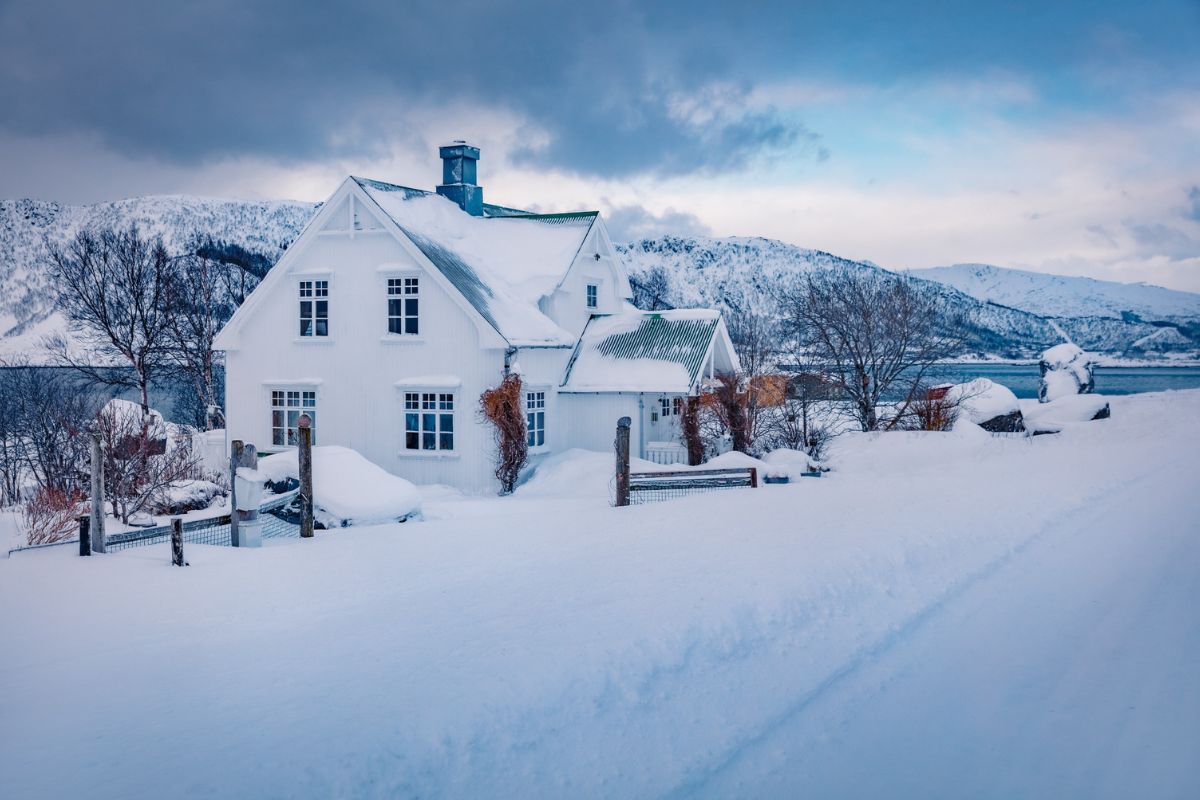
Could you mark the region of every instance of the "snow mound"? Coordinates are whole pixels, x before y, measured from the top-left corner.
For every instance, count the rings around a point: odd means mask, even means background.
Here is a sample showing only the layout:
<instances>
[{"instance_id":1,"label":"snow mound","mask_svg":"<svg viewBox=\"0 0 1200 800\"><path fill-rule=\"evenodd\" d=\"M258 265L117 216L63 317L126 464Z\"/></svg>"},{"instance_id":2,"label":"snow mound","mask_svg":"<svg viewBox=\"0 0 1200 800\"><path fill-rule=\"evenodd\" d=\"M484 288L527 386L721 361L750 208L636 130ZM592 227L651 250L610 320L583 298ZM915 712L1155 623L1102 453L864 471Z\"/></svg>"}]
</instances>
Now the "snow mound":
<instances>
[{"instance_id":1,"label":"snow mound","mask_svg":"<svg viewBox=\"0 0 1200 800\"><path fill-rule=\"evenodd\" d=\"M950 387L946 394L946 399L958 407L959 417L977 425L1020 411L1020 407L1017 397L1011 390L986 378L978 378L963 384L958 384Z\"/></svg>"},{"instance_id":2,"label":"snow mound","mask_svg":"<svg viewBox=\"0 0 1200 800\"><path fill-rule=\"evenodd\" d=\"M369 461L355 450L339 446L317 446L313 449L313 481L314 507L319 511L322 522L339 526L401 520L420 512L420 497L414 485ZM274 482L299 479L298 454L295 449L262 458L258 463L258 472L267 480Z\"/></svg>"},{"instance_id":3,"label":"snow mound","mask_svg":"<svg viewBox=\"0 0 1200 800\"><path fill-rule=\"evenodd\" d=\"M536 464L530 474L514 493L526 497L594 497L607 495L615 479L615 453L574 448L550 456ZM663 466L631 456L631 472L640 472L678 468L678 465Z\"/></svg>"}]
</instances>

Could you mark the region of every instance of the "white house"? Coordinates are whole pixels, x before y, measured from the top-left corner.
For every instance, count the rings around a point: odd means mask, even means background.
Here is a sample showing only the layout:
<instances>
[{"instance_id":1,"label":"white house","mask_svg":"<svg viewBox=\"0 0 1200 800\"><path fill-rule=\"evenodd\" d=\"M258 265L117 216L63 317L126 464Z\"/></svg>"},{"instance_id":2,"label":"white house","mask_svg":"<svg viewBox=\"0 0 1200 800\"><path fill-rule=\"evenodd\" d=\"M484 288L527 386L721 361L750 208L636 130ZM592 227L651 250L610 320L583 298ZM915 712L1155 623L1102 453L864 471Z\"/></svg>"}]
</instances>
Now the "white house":
<instances>
[{"instance_id":1,"label":"white house","mask_svg":"<svg viewBox=\"0 0 1200 800\"><path fill-rule=\"evenodd\" d=\"M475 175L479 149L460 142L440 148L445 178L435 193L351 176L343 182L221 332L216 347L225 351L228 436L254 443L265 453L294 446L300 413L312 416L316 443L345 445L414 483L444 483L474 492L495 490L493 429L477 413L481 392L499 383L507 370L518 370L523 380L531 458L573 447L610 449L619 417L631 416L633 450L659 461L683 460L677 419L681 398L697 392L707 376L738 367L721 315L708 309L642 313L632 306L629 280L598 213L536 214L484 203Z\"/></svg>"}]
</instances>

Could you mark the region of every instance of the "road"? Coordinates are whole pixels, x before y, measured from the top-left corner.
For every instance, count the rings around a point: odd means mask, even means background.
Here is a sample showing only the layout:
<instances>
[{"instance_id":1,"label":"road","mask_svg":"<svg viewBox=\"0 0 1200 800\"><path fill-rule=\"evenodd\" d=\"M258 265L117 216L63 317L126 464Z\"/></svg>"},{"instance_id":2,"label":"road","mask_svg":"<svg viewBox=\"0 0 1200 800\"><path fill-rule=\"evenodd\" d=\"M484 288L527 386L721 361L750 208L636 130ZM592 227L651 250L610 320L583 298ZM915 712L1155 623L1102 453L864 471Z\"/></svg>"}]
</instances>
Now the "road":
<instances>
[{"instance_id":1,"label":"road","mask_svg":"<svg viewBox=\"0 0 1200 800\"><path fill-rule=\"evenodd\" d=\"M1200 505L1187 464L1163 467L1038 538L898 633L889 644L854 664L815 694L789 710L676 793L681 796L1000 798L1025 797L1200 798Z\"/></svg>"}]
</instances>

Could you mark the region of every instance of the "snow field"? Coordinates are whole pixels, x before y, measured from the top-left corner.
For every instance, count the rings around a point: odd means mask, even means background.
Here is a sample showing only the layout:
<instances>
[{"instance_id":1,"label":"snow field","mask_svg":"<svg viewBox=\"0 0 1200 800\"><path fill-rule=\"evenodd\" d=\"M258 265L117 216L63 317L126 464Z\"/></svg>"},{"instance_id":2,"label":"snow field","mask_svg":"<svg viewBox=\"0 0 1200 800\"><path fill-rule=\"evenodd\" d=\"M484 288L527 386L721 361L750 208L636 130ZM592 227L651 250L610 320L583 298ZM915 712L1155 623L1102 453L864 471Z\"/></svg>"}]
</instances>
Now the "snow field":
<instances>
[{"instance_id":1,"label":"snow field","mask_svg":"<svg viewBox=\"0 0 1200 800\"><path fill-rule=\"evenodd\" d=\"M831 448L827 478L614 510L591 491L612 468L611 456L566 459L576 471L567 481L548 471L507 499L463 500L427 489L424 522L319 533L315 541L270 542L260 550L190 547L188 569L172 569L164 546L87 559L51 552L20 554L0 563L0 637L7 654L0 662L0 795L345 797L445 796L616 797L705 794L753 795L805 748L778 733L813 718L822 723L804 734L837 744L837 729L892 677L854 685L855 677L997 571L1081 521L1104 526L1088 509L1099 503L1143 509L1157 526L1196 531L1186 503L1143 503L1149 485L1194 495L1200 391L1112 398L1113 418L1036 439L992 438L973 430L843 436ZM1180 642L1184 659L1200 654L1194 619ZM934 724L918 706L906 719L915 737Z\"/></svg>"}]
</instances>

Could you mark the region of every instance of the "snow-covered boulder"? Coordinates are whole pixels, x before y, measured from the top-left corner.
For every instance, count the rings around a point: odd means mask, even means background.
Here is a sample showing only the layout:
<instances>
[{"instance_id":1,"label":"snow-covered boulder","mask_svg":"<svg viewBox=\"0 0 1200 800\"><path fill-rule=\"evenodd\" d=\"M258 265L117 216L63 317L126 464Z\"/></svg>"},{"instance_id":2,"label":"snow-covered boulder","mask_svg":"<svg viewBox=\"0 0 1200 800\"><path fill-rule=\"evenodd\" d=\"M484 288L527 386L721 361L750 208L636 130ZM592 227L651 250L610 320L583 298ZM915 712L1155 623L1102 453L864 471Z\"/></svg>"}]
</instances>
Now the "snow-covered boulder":
<instances>
[{"instance_id":1,"label":"snow-covered boulder","mask_svg":"<svg viewBox=\"0 0 1200 800\"><path fill-rule=\"evenodd\" d=\"M1074 424L1109 418L1112 413L1107 398L1093 394L1077 394L1062 397L1047 403L1039 403L1036 408L1030 408L1027 417L1027 425L1036 433L1058 432L1066 426Z\"/></svg>"},{"instance_id":2,"label":"snow-covered boulder","mask_svg":"<svg viewBox=\"0 0 1200 800\"><path fill-rule=\"evenodd\" d=\"M986 378L978 378L969 382L949 387L944 396L946 401L957 409L959 419L963 419L993 433L1014 432L1024 432L1025 426L1020 406L1016 396L1011 390Z\"/></svg>"},{"instance_id":3,"label":"snow-covered boulder","mask_svg":"<svg viewBox=\"0 0 1200 800\"><path fill-rule=\"evenodd\" d=\"M1039 402L1047 403L1063 397L1091 393L1094 388L1094 358L1075 344L1068 342L1050 348L1043 353L1039 365L1041 376L1041 383L1039 389Z\"/></svg>"},{"instance_id":4,"label":"snow-covered boulder","mask_svg":"<svg viewBox=\"0 0 1200 800\"><path fill-rule=\"evenodd\" d=\"M327 527L340 527L348 525L403 520L416 515L420 509L420 498L416 487L408 481L388 472L350 448L338 446L313 446L313 489L314 517ZM298 453L295 449L262 458L258 463L258 470L267 482L278 483L299 479Z\"/></svg>"},{"instance_id":5,"label":"snow-covered boulder","mask_svg":"<svg viewBox=\"0 0 1200 800\"><path fill-rule=\"evenodd\" d=\"M795 481L805 474L820 471L820 465L813 460L808 454L802 451L788 448L780 448L767 453L762 459L769 467L767 475L773 477L786 476Z\"/></svg>"}]
</instances>

